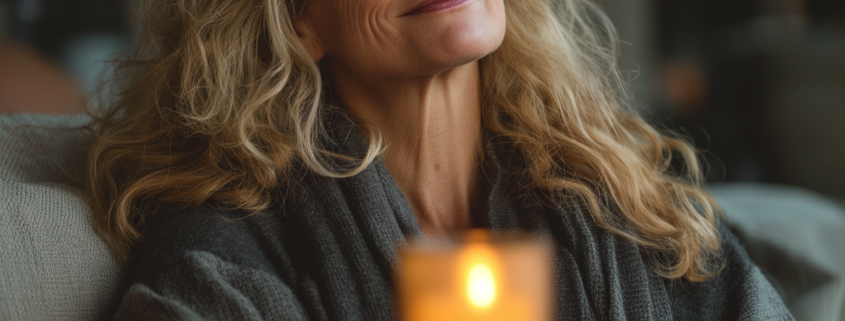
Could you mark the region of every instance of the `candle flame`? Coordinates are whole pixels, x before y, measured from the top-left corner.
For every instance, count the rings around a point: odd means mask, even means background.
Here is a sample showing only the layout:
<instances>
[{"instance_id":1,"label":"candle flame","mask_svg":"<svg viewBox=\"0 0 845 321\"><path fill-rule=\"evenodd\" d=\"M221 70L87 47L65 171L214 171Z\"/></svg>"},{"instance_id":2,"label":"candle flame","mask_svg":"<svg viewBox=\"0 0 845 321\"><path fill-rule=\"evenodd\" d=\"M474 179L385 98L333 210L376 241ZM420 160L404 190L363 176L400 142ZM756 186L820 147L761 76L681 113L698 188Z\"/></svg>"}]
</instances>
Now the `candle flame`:
<instances>
[{"instance_id":1,"label":"candle flame","mask_svg":"<svg viewBox=\"0 0 845 321\"><path fill-rule=\"evenodd\" d=\"M470 300L475 306L482 307L486 307L490 305L494 299L496 294L496 285L490 268L483 264L477 264L470 270L468 281L468 295Z\"/></svg>"}]
</instances>

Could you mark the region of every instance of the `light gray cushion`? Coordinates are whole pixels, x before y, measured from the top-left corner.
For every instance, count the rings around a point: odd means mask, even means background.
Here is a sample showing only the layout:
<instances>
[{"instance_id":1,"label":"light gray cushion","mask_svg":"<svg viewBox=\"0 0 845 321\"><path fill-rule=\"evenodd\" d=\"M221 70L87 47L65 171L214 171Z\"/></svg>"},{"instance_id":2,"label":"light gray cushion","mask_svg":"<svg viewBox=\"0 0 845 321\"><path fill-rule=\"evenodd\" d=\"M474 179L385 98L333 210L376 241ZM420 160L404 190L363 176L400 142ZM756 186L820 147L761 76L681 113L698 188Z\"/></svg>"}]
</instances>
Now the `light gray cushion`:
<instances>
[{"instance_id":1,"label":"light gray cushion","mask_svg":"<svg viewBox=\"0 0 845 321\"><path fill-rule=\"evenodd\" d=\"M84 117L63 117L32 115L0 115L0 320L86 320L110 318L121 292L121 270L105 245L93 230L90 211L85 199L72 187L76 184L63 171L78 168L72 161L80 159L79 151L89 140L78 130L58 130L54 128L78 126L88 120Z\"/></svg>"}]
</instances>

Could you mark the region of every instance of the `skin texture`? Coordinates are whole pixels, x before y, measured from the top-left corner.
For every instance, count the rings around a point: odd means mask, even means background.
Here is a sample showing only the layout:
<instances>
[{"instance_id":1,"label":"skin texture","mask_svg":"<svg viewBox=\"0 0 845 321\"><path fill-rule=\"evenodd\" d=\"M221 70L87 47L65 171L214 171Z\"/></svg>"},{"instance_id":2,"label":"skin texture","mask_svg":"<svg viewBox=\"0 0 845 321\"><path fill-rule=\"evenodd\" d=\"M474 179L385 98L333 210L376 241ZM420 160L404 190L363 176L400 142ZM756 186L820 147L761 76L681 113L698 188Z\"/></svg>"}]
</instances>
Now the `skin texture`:
<instances>
[{"instance_id":1,"label":"skin texture","mask_svg":"<svg viewBox=\"0 0 845 321\"><path fill-rule=\"evenodd\" d=\"M424 232L429 236L447 235L473 226L473 217L486 217L486 194L479 165L479 153L481 149L480 78L478 60L498 48L503 41L505 29L505 14L502 0L473 0L445 10L407 15L423 0L309 0L296 26L303 43L328 72L334 88L343 102L356 117L379 127L384 134L388 147L384 162L408 200Z\"/></svg>"}]
</instances>

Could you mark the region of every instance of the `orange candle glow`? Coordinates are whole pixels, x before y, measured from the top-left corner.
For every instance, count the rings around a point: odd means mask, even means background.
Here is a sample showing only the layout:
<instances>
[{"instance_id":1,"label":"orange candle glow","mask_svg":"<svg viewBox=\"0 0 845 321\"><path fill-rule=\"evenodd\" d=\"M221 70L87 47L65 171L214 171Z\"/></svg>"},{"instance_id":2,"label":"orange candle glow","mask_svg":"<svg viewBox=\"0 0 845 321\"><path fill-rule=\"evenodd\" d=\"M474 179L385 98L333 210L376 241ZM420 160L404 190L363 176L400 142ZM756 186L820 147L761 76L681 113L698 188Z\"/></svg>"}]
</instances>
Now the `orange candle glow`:
<instances>
[{"instance_id":1,"label":"orange candle glow","mask_svg":"<svg viewBox=\"0 0 845 321\"><path fill-rule=\"evenodd\" d=\"M551 248L549 244L512 235L491 235L484 231L476 230L468 234L464 239L426 243L414 243L400 250L400 270L398 274L397 287L402 320L408 321L489 320L510 320L545 321L551 318Z\"/></svg>"}]
</instances>

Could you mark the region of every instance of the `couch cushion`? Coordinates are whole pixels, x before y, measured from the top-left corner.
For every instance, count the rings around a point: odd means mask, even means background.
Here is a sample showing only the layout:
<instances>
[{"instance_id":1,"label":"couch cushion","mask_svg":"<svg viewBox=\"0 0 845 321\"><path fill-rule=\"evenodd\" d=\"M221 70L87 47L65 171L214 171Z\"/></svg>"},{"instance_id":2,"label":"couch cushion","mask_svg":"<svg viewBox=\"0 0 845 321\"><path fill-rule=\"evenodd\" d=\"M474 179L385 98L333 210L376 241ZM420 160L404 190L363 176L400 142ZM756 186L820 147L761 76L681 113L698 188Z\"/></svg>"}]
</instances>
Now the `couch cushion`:
<instances>
[{"instance_id":1,"label":"couch cushion","mask_svg":"<svg viewBox=\"0 0 845 321\"><path fill-rule=\"evenodd\" d=\"M79 130L58 130L54 128L78 126L87 120L83 117L58 117L34 115L0 115L0 320L85 320L110 318L121 291L121 273L117 263L92 228L91 214L84 198L73 187L74 183L64 171L73 171L73 160L80 157L78 152L88 140Z\"/></svg>"},{"instance_id":2,"label":"couch cushion","mask_svg":"<svg viewBox=\"0 0 845 321\"><path fill-rule=\"evenodd\" d=\"M90 119L85 116L51 116L32 114L0 114L0 178L27 183L52 183L59 182L74 185L62 171L78 167L72 162L79 159L80 152L87 146L91 139L78 129Z\"/></svg>"}]
</instances>

